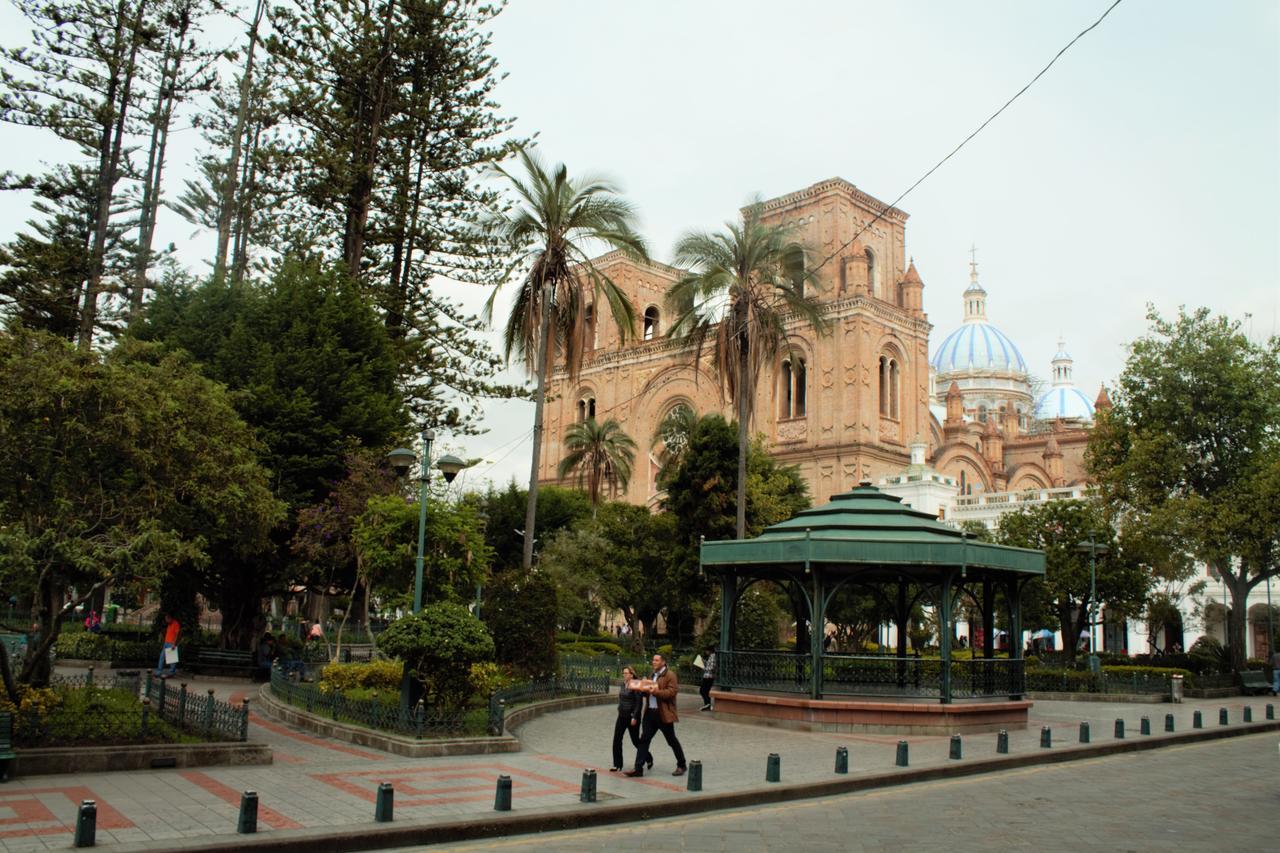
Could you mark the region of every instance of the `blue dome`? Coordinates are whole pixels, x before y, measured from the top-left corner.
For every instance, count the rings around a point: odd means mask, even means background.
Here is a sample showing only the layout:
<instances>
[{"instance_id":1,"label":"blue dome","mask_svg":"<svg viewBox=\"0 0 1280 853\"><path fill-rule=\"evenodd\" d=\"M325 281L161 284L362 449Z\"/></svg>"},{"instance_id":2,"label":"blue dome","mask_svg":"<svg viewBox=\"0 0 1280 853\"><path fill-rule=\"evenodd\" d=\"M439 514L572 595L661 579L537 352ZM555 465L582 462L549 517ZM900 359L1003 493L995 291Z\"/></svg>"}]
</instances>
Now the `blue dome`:
<instances>
[{"instance_id":1,"label":"blue dome","mask_svg":"<svg viewBox=\"0 0 1280 853\"><path fill-rule=\"evenodd\" d=\"M1009 338L990 323L969 321L946 337L936 350L931 361L933 368L941 374L967 370L994 370L1027 373L1027 365L1021 353Z\"/></svg>"},{"instance_id":2,"label":"blue dome","mask_svg":"<svg viewBox=\"0 0 1280 853\"><path fill-rule=\"evenodd\" d=\"M1041 396L1036 404L1035 415L1040 420L1050 421L1060 418L1067 420L1094 420L1094 405L1079 389L1071 385L1059 385L1052 388Z\"/></svg>"}]
</instances>

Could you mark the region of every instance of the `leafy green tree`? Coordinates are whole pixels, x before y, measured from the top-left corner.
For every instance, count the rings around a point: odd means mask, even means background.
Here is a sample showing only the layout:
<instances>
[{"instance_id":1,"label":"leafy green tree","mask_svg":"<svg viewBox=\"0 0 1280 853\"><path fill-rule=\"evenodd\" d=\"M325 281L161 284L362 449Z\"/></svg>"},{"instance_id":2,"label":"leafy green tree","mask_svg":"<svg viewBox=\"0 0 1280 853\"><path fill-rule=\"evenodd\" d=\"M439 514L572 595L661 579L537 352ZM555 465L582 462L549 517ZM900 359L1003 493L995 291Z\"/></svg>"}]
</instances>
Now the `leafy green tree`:
<instances>
[{"instance_id":1,"label":"leafy green tree","mask_svg":"<svg viewBox=\"0 0 1280 853\"><path fill-rule=\"evenodd\" d=\"M128 343L103 356L75 351L66 340L13 326L0 339L0 565L5 587L31 599L40 621L41 641L28 657L20 679L38 684L47 678L48 652L59 632L59 617L112 583L143 579L153 585L176 567L208 565L216 552L247 558L267 547L267 533L282 519L283 507L271 496L268 474L258 461L253 433L236 413L224 388L202 377L182 355L164 355L157 347ZM77 596L66 602L64 593L74 586Z\"/></svg>"},{"instance_id":2,"label":"leafy green tree","mask_svg":"<svg viewBox=\"0 0 1280 853\"><path fill-rule=\"evenodd\" d=\"M450 602L436 602L425 606L420 613L402 617L391 624L379 637L379 647L383 652L404 662L407 671L424 685L429 706L449 711L458 710L466 706L471 695L470 669L472 664L493 660L494 641L482 622L461 605Z\"/></svg>"},{"instance_id":3,"label":"leafy green tree","mask_svg":"<svg viewBox=\"0 0 1280 853\"><path fill-rule=\"evenodd\" d=\"M527 492L511 480L501 491L490 484L485 492L472 498L476 503L479 511L487 516L485 539L493 554L493 565L496 572L503 572L521 567L524 533L523 526L527 505ZM591 511L586 495L579 490L547 485L539 488L538 504L540 509L535 530L535 540L545 543L558 530L569 527L590 516Z\"/></svg>"},{"instance_id":4,"label":"leafy green tree","mask_svg":"<svg viewBox=\"0 0 1280 853\"><path fill-rule=\"evenodd\" d=\"M1068 656L1074 657L1081 632L1089 629L1089 608L1104 605L1118 613L1136 614L1142 606L1151 581L1150 573L1126 551L1122 537L1118 539L1102 504L1095 500L1060 500L1022 509L1001 517L998 539L1001 544L1044 550L1046 558L1046 571L1043 581L1034 581L1028 591L1030 599L1043 595L1056 616ZM1106 553L1096 557L1097 602L1090 601L1090 554L1077 546L1089 538L1106 548Z\"/></svg>"},{"instance_id":5,"label":"leafy green tree","mask_svg":"<svg viewBox=\"0 0 1280 853\"><path fill-rule=\"evenodd\" d=\"M1246 603L1250 590L1280 574L1280 387L1280 336L1261 343L1250 340L1236 321L1199 309L1167 321L1151 309L1149 334L1135 341L1112 399L1112 409L1101 411L1090 439L1088 463L1105 499L1124 524L1174 533L1186 551L1209 566L1222 580L1231 598L1228 623L1230 654L1235 668L1244 667Z\"/></svg>"},{"instance_id":6,"label":"leafy green tree","mask_svg":"<svg viewBox=\"0 0 1280 853\"><path fill-rule=\"evenodd\" d=\"M781 627L786 615L784 609L778 604L778 592L766 588L769 584L754 584L740 596L734 617L731 621L735 629L731 642L734 650L774 650L778 648ZM696 644L699 648L720 647L720 613L717 608L709 618Z\"/></svg>"},{"instance_id":7,"label":"leafy green tree","mask_svg":"<svg viewBox=\"0 0 1280 853\"><path fill-rule=\"evenodd\" d=\"M533 442L522 564L526 572L531 568L538 496L537 481L541 458L547 374L560 359L571 376L577 376L593 322L587 310L590 305L598 322L602 306L606 304L623 340L634 329L634 309L624 292L594 264L588 250L601 246L621 251L639 261L648 258L646 244L634 228L635 212L610 181L589 175L573 180L562 163L550 169L531 151L520 147L518 156L525 174L523 178L500 166L495 167L517 196L514 206L494 212L486 223L489 232L515 255L514 269L522 270L522 281L502 332L506 358L516 355L536 378ZM492 319L496 290L486 306L486 316Z\"/></svg>"},{"instance_id":8,"label":"leafy green tree","mask_svg":"<svg viewBox=\"0 0 1280 853\"><path fill-rule=\"evenodd\" d=\"M494 578L485 588L481 616L494 638L496 661L510 665L519 673L532 678L556 674L559 665L555 635L557 611L557 592L553 580L545 573L538 571L528 572L505 572Z\"/></svg>"},{"instance_id":9,"label":"leafy green tree","mask_svg":"<svg viewBox=\"0 0 1280 853\"><path fill-rule=\"evenodd\" d=\"M575 473L579 487L585 482L594 515L598 507L602 486L609 485L611 493L615 486L624 491L629 483L635 459L636 444L613 417L600 424L593 417L568 427L565 432L564 447L566 454L558 467L558 477L564 478Z\"/></svg>"},{"instance_id":10,"label":"leafy green tree","mask_svg":"<svg viewBox=\"0 0 1280 853\"><path fill-rule=\"evenodd\" d=\"M792 239L791 226L762 223L762 204L757 200L744 209L742 221L726 223L726 230L718 233L692 232L682 237L675 248L675 265L692 271L672 286L666 299L675 316L670 335L685 338L692 344L695 363L699 362L709 339L720 387L737 406L738 451L736 539L747 537L747 462L756 395L763 368L791 350L787 335L797 320L823 333L829 325L818 302L805 291L817 282L806 268L806 248Z\"/></svg>"}]
</instances>

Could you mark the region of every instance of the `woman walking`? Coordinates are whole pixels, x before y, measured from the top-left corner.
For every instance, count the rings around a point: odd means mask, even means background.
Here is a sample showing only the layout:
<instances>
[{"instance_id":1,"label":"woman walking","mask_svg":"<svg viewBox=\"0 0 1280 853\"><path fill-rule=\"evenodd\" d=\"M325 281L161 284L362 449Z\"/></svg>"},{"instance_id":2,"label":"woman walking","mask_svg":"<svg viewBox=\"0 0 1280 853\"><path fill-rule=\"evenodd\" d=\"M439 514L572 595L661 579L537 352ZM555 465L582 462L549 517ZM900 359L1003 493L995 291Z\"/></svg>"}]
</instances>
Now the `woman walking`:
<instances>
[{"instance_id":1,"label":"woman walking","mask_svg":"<svg viewBox=\"0 0 1280 853\"><path fill-rule=\"evenodd\" d=\"M633 746L638 749L640 724L644 711L644 694L631 689L630 685L637 677L635 672L629 665L622 668L622 678L617 709L617 714L612 741L612 764L610 770L616 773L624 768L622 740L624 732L628 733Z\"/></svg>"}]
</instances>

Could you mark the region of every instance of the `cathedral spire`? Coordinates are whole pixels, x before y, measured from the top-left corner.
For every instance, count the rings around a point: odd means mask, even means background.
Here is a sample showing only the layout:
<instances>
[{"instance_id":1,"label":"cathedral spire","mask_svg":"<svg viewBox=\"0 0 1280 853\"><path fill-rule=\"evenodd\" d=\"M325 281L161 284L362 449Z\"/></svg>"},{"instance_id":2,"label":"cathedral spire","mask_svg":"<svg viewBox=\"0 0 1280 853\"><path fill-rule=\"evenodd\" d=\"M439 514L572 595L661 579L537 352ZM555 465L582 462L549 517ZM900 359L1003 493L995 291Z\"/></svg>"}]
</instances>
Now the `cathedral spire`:
<instances>
[{"instance_id":1,"label":"cathedral spire","mask_svg":"<svg viewBox=\"0 0 1280 853\"><path fill-rule=\"evenodd\" d=\"M965 308L964 313L964 322L986 322L986 292L981 286L978 281L976 254L976 246L972 246L970 251L972 258L970 262L970 282L963 295Z\"/></svg>"}]
</instances>

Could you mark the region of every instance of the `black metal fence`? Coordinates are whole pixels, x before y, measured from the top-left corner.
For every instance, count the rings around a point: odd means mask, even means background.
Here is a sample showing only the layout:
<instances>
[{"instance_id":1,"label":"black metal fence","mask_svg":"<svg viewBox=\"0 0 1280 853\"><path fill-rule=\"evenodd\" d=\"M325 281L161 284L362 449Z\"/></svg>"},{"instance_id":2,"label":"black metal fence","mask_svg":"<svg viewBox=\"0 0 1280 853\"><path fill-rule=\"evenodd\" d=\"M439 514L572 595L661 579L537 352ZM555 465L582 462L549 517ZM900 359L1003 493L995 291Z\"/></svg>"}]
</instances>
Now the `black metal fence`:
<instances>
[{"instance_id":1,"label":"black metal fence","mask_svg":"<svg viewBox=\"0 0 1280 853\"><path fill-rule=\"evenodd\" d=\"M249 704L247 699L237 705L215 699L213 689L207 689L204 694L187 690L187 685L172 678L155 677L147 672L144 689L144 711L148 706L162 720L175 726L183 731L211 741L247 741Z\"/></svg>"}]
</instances>

